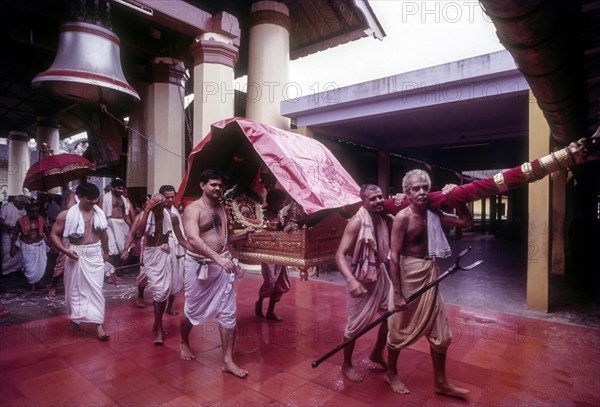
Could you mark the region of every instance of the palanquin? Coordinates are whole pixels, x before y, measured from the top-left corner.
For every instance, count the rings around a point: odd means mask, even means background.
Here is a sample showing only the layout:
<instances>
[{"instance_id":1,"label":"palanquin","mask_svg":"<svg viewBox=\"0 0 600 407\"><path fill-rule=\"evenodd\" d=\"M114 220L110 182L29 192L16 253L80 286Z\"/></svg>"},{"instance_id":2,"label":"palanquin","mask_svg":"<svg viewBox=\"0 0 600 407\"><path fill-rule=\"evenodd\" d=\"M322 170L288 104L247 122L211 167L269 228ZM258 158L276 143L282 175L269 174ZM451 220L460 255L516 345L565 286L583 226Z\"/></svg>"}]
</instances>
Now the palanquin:
<instances>
[{"instance_id":1,"label":"palanquin","mask_svg":"<svg viewBox=\"0 0 600 407\"><path fill-rule=\"evenodd\" d=\"M176 203L197 199L200 194L198 177L203 170L211 168L222 170L228 178L227 183L250 192L262 175L269 174L278 187L285 190L303 213L302 218L293 230L285 231L274 230L263 220L259 202L244 193L226 201L232 230L250 226L257 230L245 241L231 246L232 255L243 261L253 263L272 263L298 267L302 279L307 279L307 268L334 262L334 257L347 222L346 217L356 210L360 202L359 187L328 149L318 141L292 132L282 130L246 119L233 118L212 125L211 131L192 152L188 160L188 167L177 196Z\"/></svg>"}]
</instances>

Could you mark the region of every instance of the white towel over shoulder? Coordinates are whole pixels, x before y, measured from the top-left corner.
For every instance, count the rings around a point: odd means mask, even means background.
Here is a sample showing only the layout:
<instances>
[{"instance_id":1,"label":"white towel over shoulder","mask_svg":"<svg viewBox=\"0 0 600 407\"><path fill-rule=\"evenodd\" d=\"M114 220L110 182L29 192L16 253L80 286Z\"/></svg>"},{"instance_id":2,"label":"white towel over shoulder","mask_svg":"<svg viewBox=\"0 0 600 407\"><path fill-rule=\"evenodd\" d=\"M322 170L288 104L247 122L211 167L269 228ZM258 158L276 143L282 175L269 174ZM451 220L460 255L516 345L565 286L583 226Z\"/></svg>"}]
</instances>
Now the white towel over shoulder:
<instances>
[{"instance_id":1,"label":"white towel over shoulder","mask_svg":"<svg viewBox=\"0 0 600 407\"><path fill-rule=\"evenodd\" d=\"M163 215L162 234L165 235L171 232L173 229L170 213L165 209L163 209ZM155 216L153 212L150 212L147 221L145 230L147 235L154 236L156 227L155 224Z\"/></svg>"},{"instance_id":2,"label":"white towel over shoulder","mask_svg":"<svg viewBox=\"0 0 600 407\"><path fill-rule=\"evenodd\" d=\"M111 217L112 215L112 196L111 192L107 192L102 198L102 207L107 217ZM119 197L122 199L124 205L125 211L125 216L127 216L130 212L130 205L128 199L127 199L123 196Z\"/></svg>"},{"instance_id":3,"label":"white towel over shoulder","mask_svg":"<svg viewBox=\"0 0 600 407\"><path fill-rule=\"evenodd\" d=\"M68 238L80 238L84 236L85 227L83 217L79 208L79 205L74 205L67 212L63 237ZM93 209L94 210L93 219L93 227L96 232L100 232L107 229L107 219L102 209L95 205Z\"/></svg>"},{"instance_id":4,"label":"white towel over shoulder","mask_svg":"<svg viewBox=\"0 0 600 407\"><path fill-rule=\"evenodd\" d=\"M451 255L451 249L443 231L439 215L429 210L427 212L428 240L428 256L431 257L444 258Z\"/></svg>"}]
</instances>

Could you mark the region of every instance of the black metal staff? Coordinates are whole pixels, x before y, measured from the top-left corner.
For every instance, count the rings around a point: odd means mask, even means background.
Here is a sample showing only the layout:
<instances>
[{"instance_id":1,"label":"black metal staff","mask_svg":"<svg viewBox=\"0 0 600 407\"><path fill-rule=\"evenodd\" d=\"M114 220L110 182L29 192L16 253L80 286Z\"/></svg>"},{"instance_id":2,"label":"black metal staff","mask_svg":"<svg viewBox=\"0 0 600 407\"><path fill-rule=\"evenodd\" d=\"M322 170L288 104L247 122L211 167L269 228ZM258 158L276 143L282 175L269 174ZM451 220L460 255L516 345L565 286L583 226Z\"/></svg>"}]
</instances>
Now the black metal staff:
<instances>
[{"instance_id":1,"label":"black metal staff","mask_svg":"<svg viewBox=\"0 0 600 407\"><path fill-rule=\"evenodd\" d=\"M406 298L406 306L419 297L425 292L438 284L450 275L459 270L470 270L482 263L484 260L479 260L468 266L461 266L459 263L462 258L473 248L470 246L460 253L454 265L434 280ZM346 340L318 359L312 362L312 367L315 368L321 363L351 343L394 314L401 311L400 307L396 307L390 310L389 310L368 325L353 337Z\"/></svg>"}]
</instances>

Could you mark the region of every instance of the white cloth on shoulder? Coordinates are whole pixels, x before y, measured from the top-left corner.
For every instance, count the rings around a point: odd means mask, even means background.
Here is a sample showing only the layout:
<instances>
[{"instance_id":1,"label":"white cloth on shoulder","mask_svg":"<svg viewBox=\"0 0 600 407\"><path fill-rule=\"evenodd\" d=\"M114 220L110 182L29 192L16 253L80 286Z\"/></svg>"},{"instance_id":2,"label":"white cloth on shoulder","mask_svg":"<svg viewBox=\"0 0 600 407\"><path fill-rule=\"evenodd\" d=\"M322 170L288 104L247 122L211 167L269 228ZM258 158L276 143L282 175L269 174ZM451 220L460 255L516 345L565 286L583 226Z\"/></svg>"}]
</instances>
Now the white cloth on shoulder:
<instances>
[{"instance_id":1,"label":"white cloth on shoulder","mask_svg":"<svg viewBox=\"0 0 600 407\"><path fill-rule=\"evenodd\" d=\"M427 212L428 240L428 256L431 257L444 258L451 255L451 249L442 228L440 217L441 216L429 210Z\"/></svg>"},{"instance_id":2,"label":"white cloth on shoulder","mask_svg":"<svg viewBox=\"0 0 600 407\"><path fill-rule=\"evenodd\" d=\"M63 233L63 237L68 238L80 238L84 236L85 226L83 217L80 210L79 205L73 205L68 211L66 216L64 232ZM93 211L94 209L93 220L93 228L96 232L100 232L106 230L108 226L106 216L102 209L95 205L94 204Z\"/></svg>"},{"instance_id":3,"label":"white cloth on shoulder","mask_svg":"<svg viewBox=\"0 0 600 407\"><path fill-rule=\"evenodd\" d=\"M110 218L112 215L112 207L113 209L112 200L112 194L111 192L107 192L107 193L103 195L102 202L102 209L105 211L106 217ZM128 199L125 198L125 196L121 195L120 199L121 198L123 202L125 210L125 216L127 216L130 212L130 205Z\"/></svg>"},{"instance_id":4,"label":"white cloth on shoulder","mask_svg":"<svg viewBox=\"0 0 600 407\"><path fill-rule=\"evenodd\" d=\"M170 216L170 212L163 208L162 234L165 235L170 233L173 229L172 221ZM155 214L151 211L147 219L145 233L150 236L154 236L156 227Z\"/></svg>"}]
</instances>

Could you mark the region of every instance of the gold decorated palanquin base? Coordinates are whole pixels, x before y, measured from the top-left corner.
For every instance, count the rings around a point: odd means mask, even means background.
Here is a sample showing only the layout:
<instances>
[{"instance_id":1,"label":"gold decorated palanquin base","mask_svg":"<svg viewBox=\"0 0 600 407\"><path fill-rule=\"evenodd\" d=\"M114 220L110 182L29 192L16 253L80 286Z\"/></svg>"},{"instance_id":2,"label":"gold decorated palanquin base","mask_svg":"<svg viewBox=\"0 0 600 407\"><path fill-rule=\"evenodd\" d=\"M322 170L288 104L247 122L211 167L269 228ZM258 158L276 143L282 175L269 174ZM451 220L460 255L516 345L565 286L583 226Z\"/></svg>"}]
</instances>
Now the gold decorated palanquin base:
<instances>
[{"instance_id":1,"label":"gold decorated palanquin base","mask_svg":"<svg viewBox=\"0 0 600 407\"><path fill-rule=\"evenodd\" d=\"M335 262L335 253L336 253L347 222L345 218L337 212L333 212L322 219L312 227L305 227L298 230L287 232L279 231L259 230L250 235L247 240L235 243L231 248L232 255L243 261L254 263L270 263L297 267L300 271L300 280L308 280L307 268Z\"/></svg>"}]
</instances>

